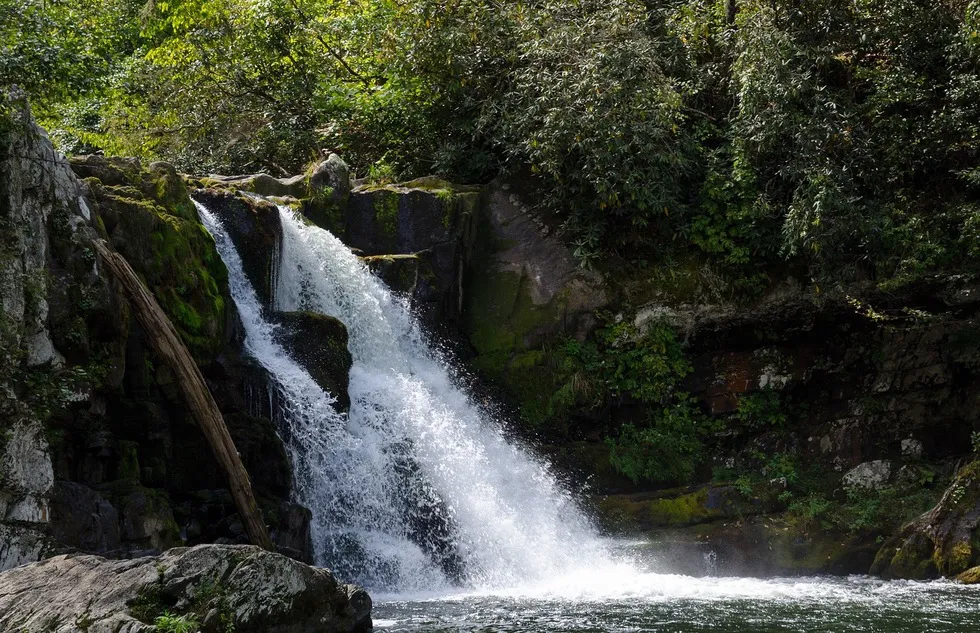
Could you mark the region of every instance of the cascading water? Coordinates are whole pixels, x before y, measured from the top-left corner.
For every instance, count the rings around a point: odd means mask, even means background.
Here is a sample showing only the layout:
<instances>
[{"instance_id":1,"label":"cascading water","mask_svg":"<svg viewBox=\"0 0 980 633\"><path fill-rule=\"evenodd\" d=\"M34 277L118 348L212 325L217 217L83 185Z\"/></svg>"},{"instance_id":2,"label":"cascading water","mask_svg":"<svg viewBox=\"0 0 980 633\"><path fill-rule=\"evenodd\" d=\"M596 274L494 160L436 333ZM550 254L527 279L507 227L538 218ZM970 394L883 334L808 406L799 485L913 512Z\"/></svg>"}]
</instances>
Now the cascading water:
<instances>
[{"instance_id":1,"label":"cascading water","mask_svg":"<svg viewBox=\"0 0 980 633\"><path fill-rule=\"evenodd\" d=\"M244 274L239 256L219 221L199 204L202 220L212 233L229 272L230 287L245 326L247 350L269 371L283 436L293 463L296 498L313 512L312 531L317 562L335 569L343 578L384 590L429 591L452 584L484 588L514 586L609 564L609 555L590 524L542 462L505 439L491 417L454 383L451 368L429 345L405 303L389 291L345 245L327 231L309 225L287 208L279 208L284 230L274 308L284 311L313 311L337 317L347 326L353 363L350 376L351 409L347 417L335 411L333 401L276 341L276 327L265 318L260 302Z\"/></svg>"},{"instance_id":2,"label":"cascading water","mask_svg":"<svg viewBox=\"0 0 980 633\"><path fill-rule=\"evenodd\" d=\"M771 631L865 631L872 620L884 631L973 632L980 624L975 589L944 583L891 583L862 577L793 579L694 578L651 573L643 542L615 544L630 551L631 564L616 564L587 521L540 461L505 440L489 417L454 384L450 368L427 344L406 306L386 289L347 248L328 232L308 226L288 209L280 209L284 233L275 304L282 310L312 310L334 315L347 324L354 363L350 378L351 409L347 416L336 412L334 401L277 342L277 327L268 321L229 236L215 217L199 204L200 212L228 268L230 286L245 328L247 351L269 371L273 404L294 469L296 498L314 512L313 536L318 562L329 566L345 580L360 582L375 591L398 593L375 603L375 626L397 633L466 629L572 633L585 630L746 633L769 621Z\"/></svg>"}]
</instances>

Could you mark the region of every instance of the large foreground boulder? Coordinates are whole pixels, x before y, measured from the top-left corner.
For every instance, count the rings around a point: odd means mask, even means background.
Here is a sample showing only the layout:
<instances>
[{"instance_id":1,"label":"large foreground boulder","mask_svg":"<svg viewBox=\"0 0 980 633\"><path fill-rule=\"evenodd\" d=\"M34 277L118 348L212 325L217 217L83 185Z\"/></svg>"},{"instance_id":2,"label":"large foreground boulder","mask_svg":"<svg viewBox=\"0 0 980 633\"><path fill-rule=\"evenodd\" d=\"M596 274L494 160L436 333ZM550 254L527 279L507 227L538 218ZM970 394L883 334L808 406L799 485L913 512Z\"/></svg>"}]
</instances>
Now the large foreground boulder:
<instances>
[{"instance_id":1,"label":"large foreground boulder","mask_svg":"<svg viewBox=\"0 0 980 633\"><path fill-rule=\"evenodd\" d=\"M329 571L309 566L253 546L203 545L191 548L175 548L160 556L125 560L110 560L90 555L65 555L0 573L0 630L105 633L135 633L155 631L159 618L195 623L189 630L214 631L298 633L334 633L370 630L371 599L362 589L338 583Z\"/></svg>"}]
</instances>

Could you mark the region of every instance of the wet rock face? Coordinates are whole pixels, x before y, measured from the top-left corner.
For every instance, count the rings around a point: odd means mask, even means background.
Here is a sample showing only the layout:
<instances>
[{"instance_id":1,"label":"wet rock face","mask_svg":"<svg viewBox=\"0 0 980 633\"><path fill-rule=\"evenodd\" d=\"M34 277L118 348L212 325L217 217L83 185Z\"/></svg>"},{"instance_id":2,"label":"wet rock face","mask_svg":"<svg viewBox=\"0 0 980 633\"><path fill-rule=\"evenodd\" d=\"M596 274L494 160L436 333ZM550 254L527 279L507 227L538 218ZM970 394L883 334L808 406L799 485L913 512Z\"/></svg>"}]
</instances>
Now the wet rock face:
<instances>
[{"instance_id":1,"label":"wet rock face","mask_svg":"<svg viewBox=\"0 0 980 633\"><path fill-rule=\"evenodd\" d=\"M200 631L211 633L233 629L241 633L256 633L274 630L283 633L350 633L371 630L371 599L362 589L337 583L331 573L252 546L205 545L171 550L160 556L117 561L86 555L60 556L0 574L0 629L63 632L79 631L81 621L90 633L153 632L155 620L166 612L196 623Z\"/></svg>"},{"instance_id":2,"label":"wet rock face","mask_svg":"<svg viewBox=\"0 0 980 633\"><path fill-rule=\"evenodd\" d=\"M193 192L194 198L203 204L223 222L241 258L244 271L264 306L271 307L275 290L274 286L282 237L282 227L278 209L274 204L234 192L216 189L198 189Z\"/></svg>"},{"instance_id":3,"label":"wet rock face","mask_svg":"<svg viewBox=\"0 0 980 633\"><path fill-rule=\"evenodd\" d=\"M345 325L334 317L308 312L291 312L289 313L275 313L270 317L282 327L277 333L277 338L295 361L299 363L324 390L337 398L337 407L344 412L350 407L349 384L349 374L353 359L348 349L348 334Z\"/></svg>"},{"instance_id":4,"label":"wet rock face","mask_svg":"<svg viewBox=\"0 0 980 633\"><path fill-rule=\"evenodd\" d=\"M483 194L481 187L454 185L435 178L424 178L402 184L358 187L353 190L346 205L342 230L338 235L350 246L366 256L414 255L419 266L411 296L415 310L430 327L453 326L458 323L463 307L465 270L471 259L478 213ZM379 263L380 268L389 268L385 263Z\"/></svg>"}]
</instances>

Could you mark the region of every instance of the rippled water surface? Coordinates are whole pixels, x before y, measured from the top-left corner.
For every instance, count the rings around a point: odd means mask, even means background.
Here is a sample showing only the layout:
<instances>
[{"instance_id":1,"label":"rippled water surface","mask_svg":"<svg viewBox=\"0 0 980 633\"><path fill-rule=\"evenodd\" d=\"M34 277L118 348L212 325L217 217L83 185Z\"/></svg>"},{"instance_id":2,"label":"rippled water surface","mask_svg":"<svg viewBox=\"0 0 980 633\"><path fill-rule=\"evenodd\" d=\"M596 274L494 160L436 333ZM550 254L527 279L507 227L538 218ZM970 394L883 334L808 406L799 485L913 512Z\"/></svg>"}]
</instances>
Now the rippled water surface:
<instances>
[{"instance_id":1,"label":"rippled water surface","mask_svg":"<svg viewBox=\"0 0 980 633\"><path fill-rule=\"evenodd\" d=\"M497 590L465 591L447 595L377 595L374 609L376 632L434 632L527 633L551 631L572 633L645 631L669 633L705 632L744 633L794 632L863 633L909 632L936 633L980 633L980 589L943 581L922 583L859 577L838 578L828 577L768 579L736 578L696 578L638 570L636 560L604 569L583 570L553 581Z\"/></svg>"},{"instance_id":2,"label":"rippled water surface","mask_svg":"<svg viewBox=\"0 0 980 633\"><path fill-rule=\"evenodd\" d=\"M899 632L974 633L980 631L980 590L948 583L921 583L887 582L866 578L829 579L825 578L757 580L753 579L696 579L679 576L650 576L647 591L627 590L621 595L564 597L557 595L462 594L448 597L411 598L381 597L374 609L376 630L388 632L416 631L529 632L545 631L578 632L654 631L663 633L706 631L729 632Z\"/></svg>"}]
</instances>

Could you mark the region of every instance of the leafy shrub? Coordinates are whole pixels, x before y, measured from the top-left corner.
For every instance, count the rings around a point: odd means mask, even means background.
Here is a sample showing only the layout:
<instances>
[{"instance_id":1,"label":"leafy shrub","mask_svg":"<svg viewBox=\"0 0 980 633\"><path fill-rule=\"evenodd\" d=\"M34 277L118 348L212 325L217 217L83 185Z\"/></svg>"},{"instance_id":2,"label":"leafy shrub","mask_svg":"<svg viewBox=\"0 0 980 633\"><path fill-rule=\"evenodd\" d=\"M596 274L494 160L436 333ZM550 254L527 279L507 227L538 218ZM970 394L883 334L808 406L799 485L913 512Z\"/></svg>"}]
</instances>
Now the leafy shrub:
<instances>
[{"instance_id":1,"label":"leafy shrub","mask_svg":"<svg viewBox=\"0 0 980 633\"><path fill-rule=\"evenodd\" d=\"M691 478L703 457L703 448L700 435L701 413L690 400L684 400L677 404L664 408L652 414L646 426L639 428L629 423L623 426L618 437L606 440L611 449L610 461L615 469L635 482L685 482Z\"/></svg>"},{"instance_id":2,"label":"leafy shrub","mask_svg":"<svg viewBox=\"0 0 980 633\"><path fill-rule=\"evenodd\" d=\"M751 430L772 429L778 429L785 426L788 418L787 413L779 392L772 389L764 389L760 391L743 394L739 397L737 409L733 417L743 426Z\"/></svg>"},{"instance_id":3,"label":"leafy shrub","mask_svg":"<svg viewBox=\"0 0 980 633\"><path fill-rule=\"evenodd\" d=\"M156 618L155 623L156 629L161 633L193 633L199 630L200 624L193 615L183 615L177 616L167 612Z\"/></svg>"}]
</instances>

